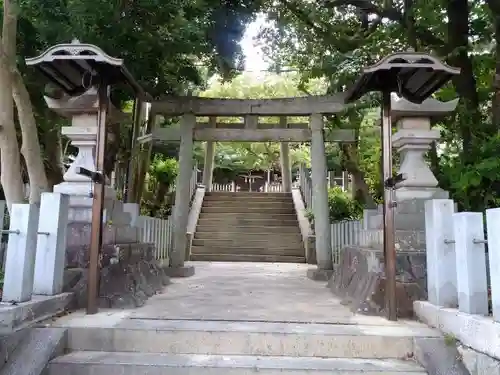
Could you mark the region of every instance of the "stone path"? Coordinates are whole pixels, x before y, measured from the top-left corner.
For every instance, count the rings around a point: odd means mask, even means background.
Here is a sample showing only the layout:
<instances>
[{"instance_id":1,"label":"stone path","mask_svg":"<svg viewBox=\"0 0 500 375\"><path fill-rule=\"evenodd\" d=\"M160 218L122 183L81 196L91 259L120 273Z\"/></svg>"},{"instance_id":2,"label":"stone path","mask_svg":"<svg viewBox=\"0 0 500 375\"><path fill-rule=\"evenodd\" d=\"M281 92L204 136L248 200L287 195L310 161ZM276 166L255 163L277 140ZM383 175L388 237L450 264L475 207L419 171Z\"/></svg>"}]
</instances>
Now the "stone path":
<instances>
[{"instance_id":1,"label":"stone path","mask_svg":"<svg viewBox=\"0 0 500 375\"><path fill-rule=\"evenodd\" d=\"M333 295L323 282L315 282L306 277L307 270L312 265L279 263L237 263L215 262L190 262L195 266L196 272L195 276L183 279L172 279L172 284L167 287L164 292L149 299L144 307L132 311L130 318L141 319L176 319L199 320L242 321L293 322L300 323L368 324L386 325L391 323L382 318L365 316L354 314Z\"/></svg>"}]
</instances>

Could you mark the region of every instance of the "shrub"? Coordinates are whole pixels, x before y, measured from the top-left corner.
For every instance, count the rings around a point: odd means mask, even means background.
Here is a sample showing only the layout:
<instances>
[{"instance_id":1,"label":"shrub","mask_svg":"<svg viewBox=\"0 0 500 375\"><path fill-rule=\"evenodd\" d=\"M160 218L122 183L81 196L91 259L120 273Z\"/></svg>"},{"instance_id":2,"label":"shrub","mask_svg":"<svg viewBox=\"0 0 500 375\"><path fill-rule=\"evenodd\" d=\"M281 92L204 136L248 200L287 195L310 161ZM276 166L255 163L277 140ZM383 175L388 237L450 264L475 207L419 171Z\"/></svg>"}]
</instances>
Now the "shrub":
<instances>
[{"instance_id":1,"label":"shrub","mask_svg":"<svg viewBox=\"0 0 500 375\"><path fill-rule=\"evenodd\" d=\"M361 218L363 213L363 206L357 201L353 199L349 193L344 191L339 187L329 188L328 194L329 214L331 222L347 220L357 220Z\"/></svg>"}]
</instances>

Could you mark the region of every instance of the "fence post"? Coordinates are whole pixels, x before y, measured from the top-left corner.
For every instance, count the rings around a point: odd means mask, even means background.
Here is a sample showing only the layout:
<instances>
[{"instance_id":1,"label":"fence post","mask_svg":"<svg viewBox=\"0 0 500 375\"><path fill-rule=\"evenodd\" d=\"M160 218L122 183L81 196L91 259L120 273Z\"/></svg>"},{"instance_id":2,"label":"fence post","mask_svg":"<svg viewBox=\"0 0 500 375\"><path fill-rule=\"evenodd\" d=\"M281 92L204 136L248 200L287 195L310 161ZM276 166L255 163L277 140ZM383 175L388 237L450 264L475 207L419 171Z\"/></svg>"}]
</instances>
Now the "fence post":
<instances>
[{"instance_id":1,"label":"fence post","mask_svg":"<svg viewBox=\"0 0 500 375\"><path fill-rule=\"evenodd\" d=\"M55 295L61 293L63 288L63 277L65 264L66 242L66 237L68 221L69 199L68 195L57 193L42 193L41 197L40 214L41 220L39 220L38 227L38 238L36 248L36 254L33 289L33 293L41 295Z\"/></svg>"},{"instance_id":2,"label":"fence post","mask_svg":"<svg viewBox=\"0 0 500 375\"><path fill-rule=\"evenodd\" d=\"M39 217L39 207L34 204L13 204L10 217L10 231L7 252L3 292L2 299L3 302L25 302L30 300L33 292L34 266L36 253L37 234Z\"/></svg>"},{"instance_id":3,"label":"fence post","mask_svg":"<svg viewBox=\"0 0 500 375\"><path fill-rule=\"evenodd\" d=\"M455 241L458 296L458 301L459 311L471 314L475 314L488 315L487 279L486 272L486 262L484 240L483 214L474 212L462 212L453 214L453 220Z\"/></svg>"},{"instance_id":4,"label":"fence post","mask_svg":"<svg viewBox=\"0 0 500 375\"><path fill-rule=\"evenodd\" d=\"M453 222L454 204L453 200L447 199L434 199L425 202L425 227L427 270L428 301L435 305L446 307L455 307L458 305L457 282L457 276L455 250Z\"/></svg>"},{"instance_id":5,"label":"fence post","mask_svg":"<svg viewBox=\"0 0 500 375\"><path fill-rule=\"evenodd\" d=\"M500 322L500 230L499 232L500 224L500 208L486 209L486 216L488 247L489 266L491 286L491 298L493 318L495 321Z\"/></svg>"}]
</instances>

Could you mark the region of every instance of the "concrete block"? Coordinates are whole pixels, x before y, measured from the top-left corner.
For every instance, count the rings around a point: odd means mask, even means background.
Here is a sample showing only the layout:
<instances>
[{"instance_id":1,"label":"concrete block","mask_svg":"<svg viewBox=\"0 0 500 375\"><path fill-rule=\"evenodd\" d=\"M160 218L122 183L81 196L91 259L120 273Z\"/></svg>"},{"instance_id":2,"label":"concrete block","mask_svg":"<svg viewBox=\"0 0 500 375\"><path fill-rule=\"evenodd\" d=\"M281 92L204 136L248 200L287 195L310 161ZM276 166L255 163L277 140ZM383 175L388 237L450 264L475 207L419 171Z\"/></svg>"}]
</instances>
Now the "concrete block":
<instances>
[{"instance_id":1,"label":"concrete block","mask_svg":"<svg viewBox=\"0 0 500 375\"><path fill-rule=\"evenodd\" d=\"M326 270L315 268L311 268L307 270L307 277L312 280L317 281L322 281L327 282L332 276L334 271L332 270Z\"/></svg>"},{"instance_id":2,"label":"concrete block","mask_svg":"<svg viewBox=\"0 0 500 375\"><path fill-rule=\"evenodd\" d=\"M486 270L486 259L484 242L483 213L467 212L462 212L453 214L454 235L456 259L458 302L459 311L472 314L488 315L487 275Z\"/></svg>"},{"instance_id":3,"label":"concrete block","mask_svg":"<svg viewBox=\"0 0 500 375\"><path fill-rule=\"evenodd\" d=\"M490 276L492 310L495 321L500 322L500 272L497 270L500 270L500 208L495 208L486 210L488 246L488 252Z\"/></svg>"},{"instance_id":4,"label":"concrete block","mask_svg":"<svg viewBox=\"0 0 500 375\"><path fill-rule=\"evenodd\" d=\"M452 200L444 199L440 200L430 200L425 203L425 228L427 263L427 276L428 298L431 303L447 307L458 307L458 302L457 282L455 252L455 244L452 242L454 237L453 226L453 221L454 205Z\"/></svg>"},{"instance_id":5,"label":"concrete block","mask_svg":"<svg viewBox=\"0 0 500 375\"><path fill-rule=\"evenodd\" d=\"M10 231L7 252L5 268L5 274L2 299L3 302L25 302L30 300L32 295L33 289L34 274L39 214L39 206L32 204L13 204L10 216Z\"/></svg>"},{"instance_id":6,"label":"concrete block","mask_svg":"<svg viewBox=\"0 0 500 375\"><path fill-rule=\"evenodd\" d=\"M39 375L43 374L50 360L56 356L62 354L66 344L66 330L61 328L31 328L27 335L16 349L0 371L0 375Z\"/></svg>"},{"instance_id":7,"label":"concrete block","mask_svg":"<svg viewBox=\"0 0 500 375\"><path fill-rule=\"evenodd\" d=\"M164 268L164 271L166 275L173 278L182 277L189 277L194 275L195 274L195 270L194 266L190 265L183 265L185 266L177 267L168 267Z\"/></svg>"},{"instance_id":8,"label":"concrete block","mask_svg":"<svg viewBox=\"0 0 500 375\"><path fill-rule=\"evenodd\" d=\"M36 255L34 276L33 293L43 295L55 295L62 292L63 284L63 276L65 264L66 242L66 237L68 220L69 202L69 196L58 193L42 193L41 199L40 214L42 218L38 224L38 238L36 250Z\"/></svg>"},{"instance_id":9,"label":"concrete block","mask_svg":"<svg viewBox=\"0 0 500 375\"><path fill-rule=\"evenodd\" d=\"M458 351L454 343L448 345L443 338L415 338L415 351L414 353L417 360L425 369L428 375L470 375L468 370L462 362Z\"/></svg>"}]
</instances>

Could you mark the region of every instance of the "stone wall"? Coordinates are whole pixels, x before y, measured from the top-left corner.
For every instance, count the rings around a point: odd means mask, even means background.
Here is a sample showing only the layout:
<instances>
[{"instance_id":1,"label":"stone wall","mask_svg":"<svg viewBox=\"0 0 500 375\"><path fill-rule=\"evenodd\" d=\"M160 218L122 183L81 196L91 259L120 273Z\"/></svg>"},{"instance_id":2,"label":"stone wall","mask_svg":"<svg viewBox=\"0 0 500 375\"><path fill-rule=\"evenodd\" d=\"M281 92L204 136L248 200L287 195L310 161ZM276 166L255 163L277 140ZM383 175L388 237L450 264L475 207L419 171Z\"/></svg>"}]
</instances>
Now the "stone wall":
<instances>
[{"instance_id":1,"label":"stone wall","mask_svg":"<svg viewBox=\"0 0 500 375\"><path fill-rule=\"evenodd\" d=\"M162 291L164 287L169 284L169 279L164 270L155 258L155 244L133 243L131 244L115 245L111 244L103 245L100 261L99 307L108 308L132 308L142 306L149 297ZM82 308L86 306L87 300L88 270L88 248L81 246L79 251L70 252L74 257L68 260L71 267L66 269L65 276L64 291L75 293L71 308Z\"/></svg>"},{"instance_id":2,"label":"stone wall","mask_svg":"<svg viewBox=\"0 0 500 375\"><path fill-rule=\"evenodd\" d=\"M383 251L350 246L343 249L339 266L327 285L334 294L342 299L342 304L350 306L352 311L372 315L384 315L385 281L383 255ZM427 298L426 291L426 276L425 253L421 252L398 252L396 260L397 274L397 304L399 317L413 317L413 301Z\"/></svg>"}]
</instances>

